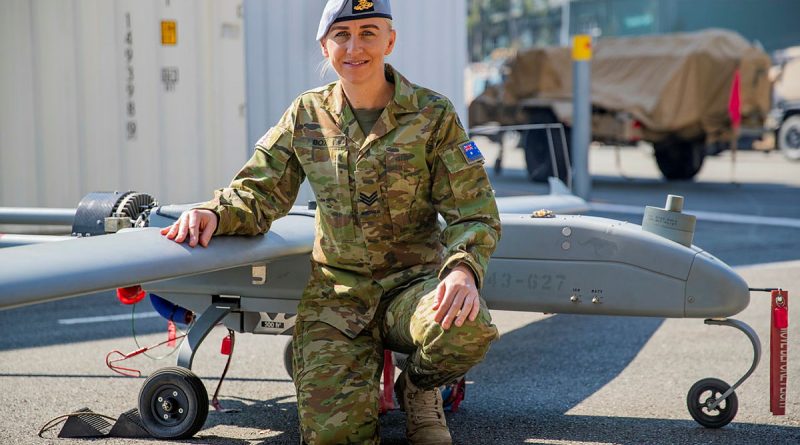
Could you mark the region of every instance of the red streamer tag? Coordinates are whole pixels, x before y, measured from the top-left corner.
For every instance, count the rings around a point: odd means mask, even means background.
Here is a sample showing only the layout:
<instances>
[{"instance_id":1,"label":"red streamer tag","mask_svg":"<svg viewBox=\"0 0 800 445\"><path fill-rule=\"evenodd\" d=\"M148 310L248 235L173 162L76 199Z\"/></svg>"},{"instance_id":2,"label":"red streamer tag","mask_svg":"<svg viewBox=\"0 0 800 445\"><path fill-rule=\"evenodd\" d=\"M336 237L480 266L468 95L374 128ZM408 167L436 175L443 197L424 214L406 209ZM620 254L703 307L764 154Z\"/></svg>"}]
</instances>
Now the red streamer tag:
<instances>
[{"instance_id":1,"label":"red streamer tag","mask_svg":"<svg viewBox=\"0 0 800 445\"><path fill-rule=\"evenodd\" d=\"M224 337L222 341L221 347L221 351L220 351L222 355L230 355L231 353L231 338L229 334L228 336Z\"/></svg>"},{"instance_id":2,"label":"red streamer tag","mask_svg":"<svg viewBox=\"0 0 800 445\"><path fill-rule=\"evenodd\" d=\"M395 367L393 363L393 359L392 352L386 348L384 351L383 388L383 393L380 399L380 413L384 414L389 411L395 409L394 394L394 383L395 379L394 372Z\"/></svg>"},{"instance_id":3,"label":"red streamer tag","mask_svg":"<svg viewBox=\"0 0 800 445\"><path fill-rule=\"evenodd\" d=\"M776 328L780 329L784 329L788 328L788 311L786 307L778 307L773 309L773 321Z\"/></svg>"},{"instance_id":4,"label":"red streamer tag","mask_svg":"<svg viewBox=\"0 0 800 445\"><path fill-rule=\"evenodd\" d=\"M787 379L788 349L788 291L776 290L771 292L771 310L772 314L770 336L770 410L773 415L785 415Z\"/></svg>"},{"instance_id":5,"label":"red streamer tag","mask_svg":"<svg viewBox=\"0 0 800 445\"><path fill-rule=\"evenodd\" d=\"M168 320L168 339L167 346L170 347L175 347L176 345L176 327L174 323L170 320Z\"/></svg>"}]
</instances>

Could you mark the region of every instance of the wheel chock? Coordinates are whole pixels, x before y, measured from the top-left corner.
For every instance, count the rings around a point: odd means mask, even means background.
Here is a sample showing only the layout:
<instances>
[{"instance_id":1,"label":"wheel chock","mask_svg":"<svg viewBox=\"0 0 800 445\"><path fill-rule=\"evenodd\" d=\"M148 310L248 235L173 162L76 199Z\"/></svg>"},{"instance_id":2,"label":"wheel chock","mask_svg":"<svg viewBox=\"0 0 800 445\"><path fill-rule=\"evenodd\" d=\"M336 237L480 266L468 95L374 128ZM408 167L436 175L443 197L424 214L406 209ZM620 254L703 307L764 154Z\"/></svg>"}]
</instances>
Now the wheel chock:
<instances>
[{"instance_id":1,"label":"wheel chock","mask_svg":"<svg viewBox=\"0 0 800 445\"><path fill-rule=\"evenodd\" d=\"M134 408L121 414L111 429L108 437L131 438L147 438L151 437L142 423L138 408Z\"/></svg>"},{"instance_id":2,"label":"wheel chock","mask_svg":"<svg viewBox=\"0 0 800 445\"><path fill-rule=\"evenodd\" d=\"M91 438L102 437L108 435L112 425L102 417L88 408L83 408L74 412L75 415L70 415L67 419L58 435L59 438Z\"/></svg>"}]
</instances>

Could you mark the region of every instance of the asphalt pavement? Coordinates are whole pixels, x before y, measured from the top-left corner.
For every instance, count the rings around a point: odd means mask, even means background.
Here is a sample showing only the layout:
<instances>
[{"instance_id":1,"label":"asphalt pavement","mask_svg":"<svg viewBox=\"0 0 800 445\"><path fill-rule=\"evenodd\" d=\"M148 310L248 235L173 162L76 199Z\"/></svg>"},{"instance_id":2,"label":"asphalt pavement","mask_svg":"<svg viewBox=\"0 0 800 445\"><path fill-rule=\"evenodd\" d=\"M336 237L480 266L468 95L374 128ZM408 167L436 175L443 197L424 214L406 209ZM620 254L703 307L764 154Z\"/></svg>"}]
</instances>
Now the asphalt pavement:
<instances>
[{"instance_id":1,"label":"asphalt pavement","mask_svg":"<svg viewBox=\"0 0 800 445\"><path fill-rule=\"evenodd\" d=\"M594 147L591 153L593 215L641 223L641 215L635 211L647 205L663 206L668 193L684 195L686 213L699 213L694 243L735 267L752 287L782 287L790 291L790 313L788 402L785 416L772 416L769 411L767 355L751 378L738 389L739 409L734 422L719 430L706 429L693 422L686 408L686 393L693 383L705 377L718 377L731 384L747 371L753 350L744 334L730 328L704 325L703 320L534 314L496 311L492 315L502 334L483 362L468 374L467 396L458 413L447 414L456 444L800 444L800 358L796 357L800 338L800 163L790 163L776 153L738 152L735 166L729 153L709 158L695 181L667 182L660 179L649 147L632 148ZM137 308L135 321L130 307L120 305L112 294L101 294L0 312L0 442L12 444L84 444L86 440L56 439L57 428L37 438L38 429L51 418L85 407L114 417L134 407L144 378L118 376L105 367L105 355L112 350L128 352L138 348L131 335L134 329L140 346L165 340L166 322L152 315L149 307ZM283 348L289 337L239 335L231 367L220 393L223 407L239 409L238 413L211 412L203 429L187 443L232 444L298 444L294 386L283 368ZM490 171L498 196L546 193L548 187L526 181L521 150L507 147L501 175ZM217 327L196 355L194 369L212 394L226 361L218 349L226 330ZM766 294L753 292L750 307L735 317L750 324L760 336L763 349L768 352L769 302ZM394 411L381 418L383 444L403 444L404 414ZM174 354L158 361L141 355L130 360L130 366L141 370L143 377L161 367L174 365ZM478 142L491 167L499 149L482 138ZM150 444L170 442L153 440L107 439L104 444ZM169 348L152 350L153 357L171 352Z\"/></svg>"}]
</instances>

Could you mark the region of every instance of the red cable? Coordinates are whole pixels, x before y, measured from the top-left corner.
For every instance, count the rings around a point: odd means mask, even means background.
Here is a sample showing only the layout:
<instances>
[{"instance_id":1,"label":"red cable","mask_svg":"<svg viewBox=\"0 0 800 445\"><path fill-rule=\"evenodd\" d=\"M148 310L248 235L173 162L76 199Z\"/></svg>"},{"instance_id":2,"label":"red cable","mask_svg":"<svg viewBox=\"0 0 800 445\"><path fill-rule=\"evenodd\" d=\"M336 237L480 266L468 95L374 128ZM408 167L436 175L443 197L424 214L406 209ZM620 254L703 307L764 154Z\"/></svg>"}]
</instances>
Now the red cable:
<instances>
[{"instance_id":1,"label":"red cable","mask_svg":"<svg viewBox=\"0 0 800 445\"><path fill-rule=\"evenodd\" d=\"M218 398L221 387L230 365L234 349L235 341L235 331L228 329L229 335L228 333L229 343L229 349L224 340L223 341L223 346L222 353L228 356L224 369L214 393L210 404L215 408L216 411L224 413L239 412L239 409L227 409L223 408Z\"/></svg>"},{"instance_id":2,"label":"red cable","mask_svg":"<svg viewBox=\"0 0 800 445\"><path fill-rule=\"evenodd\" d=\"M140 377L141 373L139 370L115 365L115 364L144 353L149 350L157 347L174 340L174 339L168 339L159 343L149 346L142 347L129 353L125 354L118 350L114 350L108 353L106 357L106 364L108 368L117 373L125 376L136 377ZM113 354L119 355L120 357L113 360L110 359ZM183 334L174 338L178 339L186 336L188 334Z\"/></svg>"}]
</instances>

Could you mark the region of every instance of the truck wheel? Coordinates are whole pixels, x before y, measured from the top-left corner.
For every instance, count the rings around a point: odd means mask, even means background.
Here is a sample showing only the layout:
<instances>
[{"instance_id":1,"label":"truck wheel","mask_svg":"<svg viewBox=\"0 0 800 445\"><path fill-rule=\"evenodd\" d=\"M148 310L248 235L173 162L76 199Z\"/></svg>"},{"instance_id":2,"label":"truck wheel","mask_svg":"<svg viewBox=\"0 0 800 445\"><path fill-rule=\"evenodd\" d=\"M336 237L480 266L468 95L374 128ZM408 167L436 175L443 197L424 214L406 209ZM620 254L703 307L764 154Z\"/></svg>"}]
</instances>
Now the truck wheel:
<instances>
[{"instance_id":1,"label":"truck wheel","mask_svg":"<svg viewBox=\"0 0 800 445\"><path fill-rule=\"evenodd\" d=\"M553 145L556 157L557 174L553 174L553 164L546 130L537 130L526 130L522 137L522 145L525 152L526 167L529 179L534 182L547 182L548 177L555 176L565 182L567 179L567 167L562 144L560 132L556 129L551 130ZM565 127L565 140L570 141L570 130Z\"/></svg>"},{"instance_id":2,"label":"truck wheel","mask_svg":"<svg viewBox=\"0 0 800 445\"><path fill-rule=\"evenodd\" d=\"M795 114L786 119L781 126L778 133L778 147L787 159L795 161L800 161L800 114Z\"/></svg>"},{"instance_id":3,"label":"truck wheel","mask_svg":"<svg viewBox=\"0 0 800 445\"><path fill-rule=\"evenodd\" d=\"M654 144L655 156L656 161L659 168L664 177L669 180L681 180L692 179L699 171L703 163L705 155L705 146L703 140L690 141L671 139Z\"/></svg>"}]
</instances>

